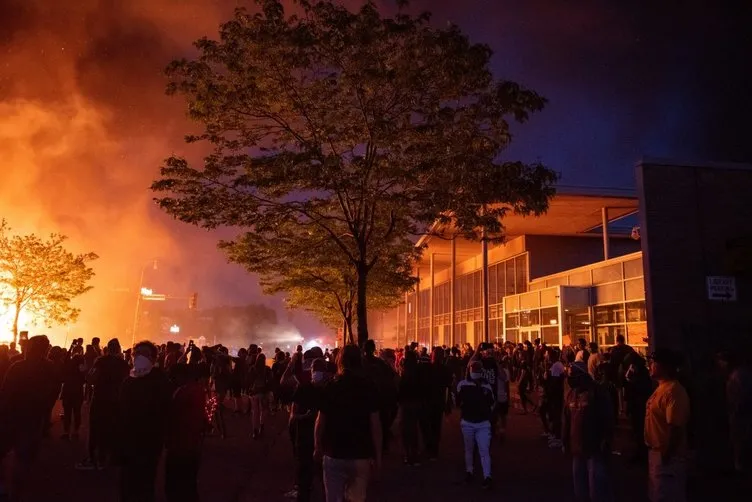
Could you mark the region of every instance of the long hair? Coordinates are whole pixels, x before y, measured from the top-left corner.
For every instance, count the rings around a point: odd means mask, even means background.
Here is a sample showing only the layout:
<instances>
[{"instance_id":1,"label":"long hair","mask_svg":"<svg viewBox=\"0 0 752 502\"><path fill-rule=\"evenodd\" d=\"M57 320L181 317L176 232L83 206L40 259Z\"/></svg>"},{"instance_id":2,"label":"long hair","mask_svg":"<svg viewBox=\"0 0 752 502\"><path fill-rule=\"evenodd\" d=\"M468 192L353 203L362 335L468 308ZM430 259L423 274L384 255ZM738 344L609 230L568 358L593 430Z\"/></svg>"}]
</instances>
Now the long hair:
<instances>
[{"instance_id":1,"label":"long hair","mask_svg":"<svg viewBox=\"0 0 752 502\"><path fill-rule=\"evenodd\" d=\"M255 369L259 370L263 369L266 365L266 356L262 353L261 353L257 355L255 362Z\"/></svg>"}]
</instances>

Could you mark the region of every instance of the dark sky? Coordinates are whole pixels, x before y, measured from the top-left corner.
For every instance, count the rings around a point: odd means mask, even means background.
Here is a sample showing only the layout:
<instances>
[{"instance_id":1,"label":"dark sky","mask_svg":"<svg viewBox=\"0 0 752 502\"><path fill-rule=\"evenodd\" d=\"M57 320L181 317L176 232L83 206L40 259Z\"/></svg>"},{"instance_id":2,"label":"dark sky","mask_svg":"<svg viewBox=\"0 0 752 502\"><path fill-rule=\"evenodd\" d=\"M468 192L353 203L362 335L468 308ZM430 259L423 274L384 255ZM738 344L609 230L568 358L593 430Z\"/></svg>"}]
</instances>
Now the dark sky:
<instances>
[{"instance_id":1,"label":"dark sky","mask_svg":"<svg viewBox=\"0 0 752 502\"><path fill-rule=\"evenodd\" d=\"M205 34L211 36L236 5L250 3L238 0L0 0L0 147L4 178L0 191L0 209L19 230L63 230L79 244L102 254L99 291L132 281L140 266L157 254L169 264L171 287L182 291L200 290L204 303L242 303L259 299L258 287L236 267L230 267L213 247L217 237L171 221L152 207L147 187L156 176L161 159L173 152L187 152L181 138L192 127L185 121L183 102L165 97L162 70L171 58L191 54L190 42ZM460 25L474 41L485 42L495 50L493 64L496 75L528 85L550 99L549 106L526 125L515 129L515 141L507 154L526 160L540 160L562 173L563 185L632 187L635 162L643 155L703 160L752 161L749 119L752 114L752 1L559 0L413 0L412 10L432 10L437 26L450 21Z\"/></svg>"}]
</instances>

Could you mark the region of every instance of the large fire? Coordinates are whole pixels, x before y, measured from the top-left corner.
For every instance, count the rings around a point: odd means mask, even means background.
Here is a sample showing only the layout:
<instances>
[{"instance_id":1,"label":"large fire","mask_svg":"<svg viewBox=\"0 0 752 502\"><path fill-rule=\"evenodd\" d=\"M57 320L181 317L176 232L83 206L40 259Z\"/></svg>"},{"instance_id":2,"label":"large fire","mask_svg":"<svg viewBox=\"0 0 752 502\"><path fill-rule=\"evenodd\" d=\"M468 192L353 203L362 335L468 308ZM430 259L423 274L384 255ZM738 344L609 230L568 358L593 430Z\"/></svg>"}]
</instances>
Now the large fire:
<instances>
[{"instance_id":1,"label":"large fire","mask_svg":"<svg viewBox=\"0 0 752 502\"><path fill-rule=\"evenodd\" d=\"M76 325L46 329L42 323L25 318L21 324L32 335L45 332L61 345L67 337L115 337L130 340L141 266L156 257L165 264L158 275L168 281L169 292L184 296L201 289L203 298L218 296L220 302L244 297L251 301L257 301L258 287L238 284L237 269L226 267L224 257L215 250L216 237L173 222L153 206L150 187L164 158L173 152L194 156L182 139L193 128L185 117L185 103L165 96L164 67L173 59L189 55L193 41L204 35L214 36L221 21L228 18L239 1L182 0L178 8L173 0L135 0L126 2L76 1L74 9L69 2L45 0L6 0L0 3L0 130L0 218L5 218L14 232L43 234L58 232L69 236L70 252L97 252L93 290L74 301L83 311ZM0 338L9 339L8 312L0 309Z\"/></svg>"},{"instance_id":2,"label":"large fire","mask_svg":"<svg viewBox=\"0 0 752 502\"><path fill-rule=\"evenodd\" d=\"M14 309L0 303L0 344L9 344L13 339ZM19 317L18 327L20 331L26 330L31 332L36 330L38 326L45 326L41 319L35 319L28 314L22 311ZM51 340L54 344L57 340ZM61 339L60 343L64 343Z\"/></svg>"}]
</instances>

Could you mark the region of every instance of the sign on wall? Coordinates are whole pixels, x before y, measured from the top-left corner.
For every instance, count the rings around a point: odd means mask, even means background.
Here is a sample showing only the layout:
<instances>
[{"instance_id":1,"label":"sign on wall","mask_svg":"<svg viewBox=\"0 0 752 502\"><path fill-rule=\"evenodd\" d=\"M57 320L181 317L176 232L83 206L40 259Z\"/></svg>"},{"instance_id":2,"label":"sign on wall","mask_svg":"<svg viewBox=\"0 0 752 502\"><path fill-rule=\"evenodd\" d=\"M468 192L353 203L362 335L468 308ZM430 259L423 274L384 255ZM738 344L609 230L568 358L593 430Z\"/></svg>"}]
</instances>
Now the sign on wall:
<instances>
[{"instance_id":1,"label":"sign on wall","mask_svg":"<svg viewBox=\"0 0 752 502\"><path fill-rule=\"evenodd\" d=\"M714 301L737 301L736 278L732 276L707 276L707 285L708 299Z\"/></svg>"}]
</instances>

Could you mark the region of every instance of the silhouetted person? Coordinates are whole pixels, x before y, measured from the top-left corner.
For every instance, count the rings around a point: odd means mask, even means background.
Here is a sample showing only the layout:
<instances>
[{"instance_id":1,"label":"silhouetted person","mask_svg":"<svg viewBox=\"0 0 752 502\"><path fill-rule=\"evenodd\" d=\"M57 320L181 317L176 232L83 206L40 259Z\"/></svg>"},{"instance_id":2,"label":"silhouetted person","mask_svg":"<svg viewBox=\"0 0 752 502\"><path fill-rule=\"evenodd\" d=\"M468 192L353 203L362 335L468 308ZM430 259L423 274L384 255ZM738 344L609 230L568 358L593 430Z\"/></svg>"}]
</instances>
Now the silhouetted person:
<instances>
[{"instance_id":1,"label":"silhouetted person","mask_svg":"<svg viewBox=\"0 0 752 502\"><path fill-rule=\"evenodd\" d=\"M81 411L84 399L84 386L86 382L86 364L80 347L76 346L71 349L71 353L67 359L63 362L62 389L61 397L64 415L63 420L64 434L63 432L62 439L66 440L71 438L71 424L73 427L72 439L78 439L80 424L81 426Z\"/></svg>"},{"instance_id":2,"label":"silhouetted person","mask_svg":"<svg viewBox=\"0 0 752 502\"><path fill-rule=\"evenodd\" d=\"M75 466L81 470L90 470L102 468L114 454L118 422L120 389L123 382L128 376L129 367L122 355L120 344L117 339L113 339L108 342L107 349L107 355L96 360L89 374L89 380L93 386L92 399L89 414L89 431L88 458Z\"/></svg>"},{"instance_id":3,"label":"silhouetted person","mask_svg":"<svg viewBox=\"0 0 752 502\"><path fill-rule=\"evenodd\" d=\"M25 343L23 359L11 365L0 388L0 463L9 451L14 451L16 460L13 473L12 488L15 497L20 496L28 479L32 465L38 454L46 422L49 417L49 404L56 399L55 390L56 380L52 363L46 358L50 347L47 336L33 336Z\"/></svg>"},{"instance_id":4,"label":"silhouetted person","mask_svg":"<svg viewBox=\"0 0 752 502\"><path fill-rule=\"evenodd\" d=\"M197 502L199 499L197 482L204 434L207 422L205 414L205 387L200 380L201 373L197 364L178 364L173 367L172 375L178 389L173 393L169 410L168 428L166 444L165 475L165 491L168 502Z\"/></svg>"},{"instance_id":5,"label":"silhouetted person","mask_svg":"<svg viewBox=\"0 0 752 502\"><path fill-rule=\"evenodd\" d=\"M133 349L134 360L131 375L123 382L120 395L120 461L121 469L120 490L121 502L152 502L155 498L155 484L157 468L165 440L165 430L171 393L169 383L164 373L158 368L154 367L157 356L157 348L151 342L139 342Z\"/></svg>"}]
</instances>

